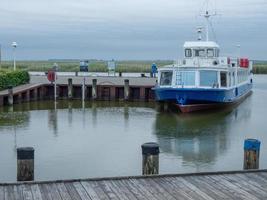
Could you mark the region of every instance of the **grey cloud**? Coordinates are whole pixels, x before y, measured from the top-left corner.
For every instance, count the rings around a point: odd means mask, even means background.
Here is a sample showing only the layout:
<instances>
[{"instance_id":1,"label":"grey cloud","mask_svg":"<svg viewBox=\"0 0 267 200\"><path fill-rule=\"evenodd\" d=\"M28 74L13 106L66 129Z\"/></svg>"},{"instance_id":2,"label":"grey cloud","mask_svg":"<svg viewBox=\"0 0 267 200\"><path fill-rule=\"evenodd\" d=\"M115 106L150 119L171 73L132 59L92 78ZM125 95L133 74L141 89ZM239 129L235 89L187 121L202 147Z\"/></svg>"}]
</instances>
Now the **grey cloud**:
<instances>
[{"instance_id":1,"label":"grey cloud","mask_svg":"<svg viewBox=\"0 0 267 200\"><path fill-rule=\"evenodd\" d=\"M44 1L28 0L0 0L1 5L0 12L0 41L3 47L4 59L11 59L11 53L10 42L18 41L18 59L75 58L89 57L96 58L143 59L157 58L162 59L173 59L181 54L181 50L184 40L192 40L196 38L195 30L196 26L203 25L204 21L198 16L202 1L174 0L95 0L81 0L77 1L49 0ZM241 43L243 53L257 59L266 59L267 45L262 45L267 39L267 19L267 6L265 0L224 0L217 3L217 11L221 14L212 21L219 43L226 52L235 52L234 44Z\"/></svg>"}]
</instances>

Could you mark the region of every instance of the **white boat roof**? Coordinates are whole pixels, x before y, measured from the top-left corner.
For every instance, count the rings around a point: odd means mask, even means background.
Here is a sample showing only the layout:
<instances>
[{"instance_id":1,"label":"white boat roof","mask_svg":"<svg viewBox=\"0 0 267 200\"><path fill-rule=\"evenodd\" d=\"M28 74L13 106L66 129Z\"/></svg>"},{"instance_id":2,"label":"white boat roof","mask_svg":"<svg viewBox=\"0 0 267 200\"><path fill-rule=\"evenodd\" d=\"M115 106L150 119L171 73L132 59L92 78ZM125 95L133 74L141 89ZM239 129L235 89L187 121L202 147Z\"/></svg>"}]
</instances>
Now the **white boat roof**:
<instances>
[{"instance_id":1,"label":"white boat roof","mask_svg":"<svg viewBox=\"0 0 267 200\"><path fill-rule=\"evenodd\" d=\"M219 48L219 46L216 42L210 41L188 41L184 43L184 48L188 48L201 47L208 47L215 48Z\"/></svg>"}]
</instances>

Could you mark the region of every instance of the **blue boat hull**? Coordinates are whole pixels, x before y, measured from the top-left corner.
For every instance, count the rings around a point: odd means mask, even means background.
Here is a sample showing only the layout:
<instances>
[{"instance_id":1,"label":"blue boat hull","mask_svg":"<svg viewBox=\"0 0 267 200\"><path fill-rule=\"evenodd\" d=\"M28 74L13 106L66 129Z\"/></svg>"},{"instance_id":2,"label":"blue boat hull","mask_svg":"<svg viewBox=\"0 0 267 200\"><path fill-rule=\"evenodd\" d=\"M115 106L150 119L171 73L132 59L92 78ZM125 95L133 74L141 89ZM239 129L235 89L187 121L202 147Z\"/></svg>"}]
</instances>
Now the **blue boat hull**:
<instances>
[{"instance_id":1,"label":"blue boat hull","mask_svg":"<svg viewBox=\"0 0 267 200\"><path fill-rule=\"evenodd\" d=\"M208 89L198 88L162 88L158 87L154 88L157 102L158 101L169 102L174 102L180 105L200 104L221 103L232 103L244 96L250 92L252 88L252 83L247 83L235 88L227 89L220 89L212 88Z\"/></svg>"}]
</instances>

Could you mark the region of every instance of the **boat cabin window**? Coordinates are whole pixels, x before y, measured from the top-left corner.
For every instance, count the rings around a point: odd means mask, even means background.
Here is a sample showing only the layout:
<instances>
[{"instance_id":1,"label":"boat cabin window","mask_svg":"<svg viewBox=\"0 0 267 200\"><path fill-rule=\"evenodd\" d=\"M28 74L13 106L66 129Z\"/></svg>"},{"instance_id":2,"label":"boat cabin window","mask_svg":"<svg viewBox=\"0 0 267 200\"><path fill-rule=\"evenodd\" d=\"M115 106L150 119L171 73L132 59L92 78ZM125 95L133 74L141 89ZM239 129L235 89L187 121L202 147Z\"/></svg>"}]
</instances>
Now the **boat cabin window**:
<instances>
[{"instance_id":1,"label":"boat cabin window","mask_svg":"<svg viewBox=\"0 0 267 200\"><path fill-rule=\"evenodd\" d=\"M209 87L217 87L218 84L217 71L203 70L204 71L200 71L200 86Z\"/></svg>"},{"instance_id":2,"label":"boat cabin window","mask_svg":"<svg viewBox=\"0 0 267 200\"><path fill-rule=\"evenodd\" d=\"M210 57L214 57L214 49L207 49L207 56Z\"/></svg>"},{"instance_id":3,"label":"boat cabin window","mask_svg":"<svg viewBox=\"0 0 267 200\"><path fill-rule=\"evenodd\" d=\"M183 71L178 71L176 74L176 85L189 86L194 86L195 84L195 72Z\"/></svg>"},{"instance_id":4,"label":"boat cabin window","mask_svg":"<svg viewBox=\"0 0 267 200\"><path fill-rule=\"evenodd\" d=\"M219 57L219 49L215 49L215 57Z\"/></svg>"},{"instance_id":5,"label":"boat cabin window","mask_svg":"<svg viewBox=\"0 0 267 200\"><path fill-rule=\"evenodd\" d=\"M168 86L172 84L172 78L173 72L171 71L167 71L169 72L161 72L160 81L160 85L164 86Z\"/></svg>"},{"instance_id":6,"label":"boat cabin window","mask_svg":"<svg viewBox=\"0 0 267 200\"><path fill-rule=\"evenodd\" d=\"M227 87L227 73L225 72L220 72L220 79L221 87Z\"/></svg>"},{"instance_id":7,"label":"boat cabin window","mask_svg":"<svg viewBox=\"0 0 267 200\"><path fill-rule=\"evenodd\" d=\"M195 57L205 57L206 56L205 49L195 49L194 52Z\"/></svg>"},{"instance_id":8,"label":"boat cabin window","mask_svg":"<svg viewBox=\"0 0 267 200\"><path fill-rule=\"evenodd\" d=\"M192 50L190 49L185 49L185 57L192 57Z\"/></svg>"}]
</instances>

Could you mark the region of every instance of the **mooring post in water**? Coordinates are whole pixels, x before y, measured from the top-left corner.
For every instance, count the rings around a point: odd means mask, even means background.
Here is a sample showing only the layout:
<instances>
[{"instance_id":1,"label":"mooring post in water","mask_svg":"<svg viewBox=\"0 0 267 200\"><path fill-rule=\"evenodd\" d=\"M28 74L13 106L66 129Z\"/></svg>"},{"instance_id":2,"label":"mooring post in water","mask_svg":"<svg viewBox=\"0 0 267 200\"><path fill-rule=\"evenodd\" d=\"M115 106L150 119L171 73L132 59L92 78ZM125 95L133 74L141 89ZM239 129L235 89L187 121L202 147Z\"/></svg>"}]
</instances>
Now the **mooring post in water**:
<instances>
[{"instance_id":1,"label":"mooring post in water","mask_svg":"<svg viewBox=\"0 0 267 200\"><path fill-rule=\"evenodd\" d=\"M129 81L130 80L126 79L124 81L124 100L129 100Z\"/></svg>"},{"instance_id":2,"label":"mooring post in water","mask_svg":"<svg viewBox=\"0 0 267 200\"><path fill-rule=\"evenodd\" d=\"M8 88L8 105L13 105L13 88L14 87L10 86Z\"/></svg>"},{"instance_id":3,"label":"mooring post in water","mask_svg":"<svg viewBox=\"0 0 267 200\"><path fill-rule=\"evenodd\" d=\"M68 80L68 98L71 99L73 98L73 87L72 80L70 77Z\"/></svg>"},{"instance_id":4,"label":"mooring post in water","mask_svg":"<svg viewBox=\"0 0 267 200\"><path fill-rule=\"evenodd\" d=\"M142 148L142 174L145 175L151 175L158 174L159 172L159 146L157 143L151 142L150 143L146 143L141 146Z\"/></svg>"},{"instance_id":5,"label":"mooring post in water","mask_svg":"<svg viewBox=\"0 0 267 200\"><path fill-rule=\"evenodd\" d=\"M82 101L86 100L85 99L85 89L86 91L85 82L85 77L83 77L82 90Z\"/></svg>"},{"instance_id":6,"label":"mooring post in water","mask_svg":"<svg viewBox=\"0 0 267 200\"><path fill-rule=\"evenodd\" d=\"M34 179L34 148L30 147L20 147L22 148L17 148L17 181L33 181Z\"/></svg>"},{"instance_id":7,"label":"mooring post in water","mask_svg":"<svg viewBox=\"0 0 267 200\"><path fill-rule=\"evenodd\" d=\"M256 139L246 139L244 143L244 165L243 167L245 170L250 169L259 169L259 163L260 145L260 141Z\"/></svg>"},{"instance_id":8,"label":"mooring post in water","mask_svg":"<svg viewBox=\"0 0 267 200\"><path fill-rule=\"evenodd\" d=\"M97 99L97 79L93 79L92 82L92 97L93 99Z\"/></svg>"}]
</instances>

